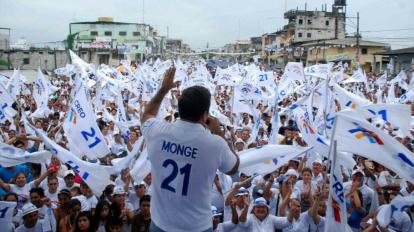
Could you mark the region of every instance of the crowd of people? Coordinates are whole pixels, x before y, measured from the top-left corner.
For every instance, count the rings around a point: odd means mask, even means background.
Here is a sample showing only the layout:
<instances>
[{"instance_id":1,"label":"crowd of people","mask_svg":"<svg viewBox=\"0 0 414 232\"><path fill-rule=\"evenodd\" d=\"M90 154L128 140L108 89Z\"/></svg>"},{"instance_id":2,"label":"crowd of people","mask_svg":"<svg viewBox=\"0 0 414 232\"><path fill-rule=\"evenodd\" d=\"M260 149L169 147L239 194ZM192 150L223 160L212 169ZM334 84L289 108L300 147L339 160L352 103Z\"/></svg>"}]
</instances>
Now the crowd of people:
<instances>
[{"instance_id":1,"label":"crowd of people","mask_svg":"<svg viewBox=\"0 0 414 232\"><path fill-rule=\"evenodd\" d=\"M94 160L84 154L81 158L85 161L105 166L112 166L112 160L127 157L132 151L138 151L127 168L114 171L109 184L102 193L97 193L84 181L78 170L53 155L48 163L22 163L14 166L0 167L0 193L2 201L17 203L13 211L11 231L54 231L65 232L78 231L139 232L150 231L151 217L151 199L154 194L151 173L140 179L130 173L131 168L146 147L148 141L140 142L146 129L138 123L126 129L119 125L121 111L115 94L97 87L101 83L95 74L87 73L86 81L93 80L88 96L96 117L96 122L110 152ZM319 154L312 150L291 160L269 173L253 175L239 171L231 176L217 170L209 193L211 209L211 227L213 231L324 231L328 204L331 161L326 154ZM235 85L226 84L207 87L212 93L212 102L210 107L217 111L223 136L237 154L272 144L306 147L311 146L304 136L297 118L288 108L306 95L306 91L296 89L278 101L277 108L273 106L274 99L248 99L251 107L244 112L234 107ZM385 165L366 158L363 154L349 154L355 162L352 170L343 170L342 174L347 216L346 221L352 231L414 231L413 220L414 208L410 207L391 217L387 225L379 225L377 218L379 210L398 196L414 196L414 183L400 177ZM14 113L2 120L0 142L24 150L27 154L50 149L38 135L25 124L31 124L63 148L70 150L77 144L69 144L66 132L62 126L72 106L80 72L54 74L47 76L54 90L47 100L47 107L39 113L33 83L21 83L19 94L11 105ZM224 70L213 70L200 60L181 62L181 72L177 69L176 77L180 75L163 101L158 117L166 123L173 123L181 120L178 111L179 100L187 83L204 75L208 76L209 83L216 83L223 75ZM380 75L368 73L367 82L341 86L373 103L385 103L391 88L395 99L412 89L410 75L404 81L409 88L402 88L396 84L379 86L375 84ZM122 87L120 92L127 122L138 122L146 106L158 87L146 83L137 87ZM165 62L158 61L153 65L124 63L108 72L107 79L137 81L133 74L146 67L154 68L153 72L163 77L166 68L160 68ZM414 153L413 139L414 133L413 124L409 125L411 135L404 134L388 122L371 120L373 124L395 138L409 150ZM260 64L236 64L229 69L237 69L235 77L248 78L254 65L255 71L266 72ZM165 208L166 214L171 215L192 206L191 200L177 208ZM275 85L285 77L283 72L273 71L271 78ZM332 99L334 112L340 111L342 106L336 99ZM310 105L310 112L316 118L319 106ZM411 100L404 103L411 107L411 116L414 116L414 107ZM260 91L272 93L269 87L259 86ZM321 80L312 80L312 86L319 84ZM178 135L184 136L191 131L184 131ZM185 169L181 168L179 173L185 176ZM111 89L110 80L104 88ZM208 180L200 179L191 181L203 182ZM337 63L333 69L340 70Z\"/></svg>"}]
</instances>

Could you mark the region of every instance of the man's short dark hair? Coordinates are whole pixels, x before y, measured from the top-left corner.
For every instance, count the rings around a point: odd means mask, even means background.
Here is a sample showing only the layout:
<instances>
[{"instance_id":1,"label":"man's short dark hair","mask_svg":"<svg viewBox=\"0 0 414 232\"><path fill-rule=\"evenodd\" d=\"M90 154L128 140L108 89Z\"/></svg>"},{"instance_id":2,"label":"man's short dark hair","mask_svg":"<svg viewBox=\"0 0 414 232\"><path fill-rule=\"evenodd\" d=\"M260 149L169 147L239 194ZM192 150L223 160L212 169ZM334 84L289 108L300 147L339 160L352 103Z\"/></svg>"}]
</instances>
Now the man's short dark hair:
<instances>
[{"instance_id":1,"label":"man's short dark hair","mask_svg":"<svg viewBox=\"0 0 414 232\"><path fill-rule=\"evenodd\" d=\"M30 194L35 193L37 193L40 197L44 197L45 196L44 189L40 187L35 187L30 190Z\"/></svg>"},{"instance_id":2,"label":"man's short dark hair","mask_svg":"<svg viewBox=\"0 0 414 232\"><path fill-rule=\"evenodd\" d=\"M204 87L200 86L193 86L184 90L178 101L178 106L179 114L180 118L193 122L197 122L204 113L209 111L211 96L209 90Z\"/></svg>"},{"instance_id":3,"label":"man's short dark hair","mask_svg":"<svg viewBox=\"0 0 414 232\"><path fill-rule=\"evenodd\" d=\"M144 202L150 202L151 200L151 196L149 195L143 195L140 199L140 205Z\"/></svg>"}]
</instances>

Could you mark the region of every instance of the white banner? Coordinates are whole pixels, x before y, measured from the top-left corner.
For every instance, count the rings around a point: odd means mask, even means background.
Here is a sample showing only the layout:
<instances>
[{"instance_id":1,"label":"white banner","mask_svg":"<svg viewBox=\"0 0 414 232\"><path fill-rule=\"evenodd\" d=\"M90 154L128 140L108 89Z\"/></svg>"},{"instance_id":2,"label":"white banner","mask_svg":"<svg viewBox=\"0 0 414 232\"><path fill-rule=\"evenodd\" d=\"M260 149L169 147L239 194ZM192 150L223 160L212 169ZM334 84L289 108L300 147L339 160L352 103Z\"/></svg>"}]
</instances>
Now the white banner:
<instances>
[{"instance_id":1,"label":"white banner","mask_svg":"<svg viewBox=\"0 0 414 232\"><path fill-rule=\"evenodd\" d=\"M289 145L264 145L261 149L254 148L244 151L239 154L240 162L239 171L248 175L259 174L266 174L270 173L274 171L281 166L288 163L288 161L304 153L312 148L307 147L296 147Z\"/></svg>"},{"instance_id":2,"label":"white banner","mask_svg":"<svg viewBox=\"0 0 414 232\"><path fill-rule=\"evenodd\" d=\"M15 208L17 203L15 202L0 201L0 228L5 232L11 232L15 231L14 224L13 226L12 220L14 213Z\"/></svg>"},{"instance_id":3,"label":"white banner","mask_svg":"<svg viewBox=\"0 0 414 232\"><path fill-rule=\"evenodd\" d=\"M10 167L29 162L31 163L35 163L44 164L50 163L51 155L52 154L48 151L42 151L30 153L18 148L8 145L4 143L0 143L0 165L3 167Z\"/></svg>"},{"instance_id":4,"label":"white banner","mask_svg":"<svg viewBox=\"0 0 414 232\"><path fill-rule=\"evenodd\" d=\"M96 122L95 114L87 97L85 88L81 87L74 99L68 115L64 122L63 127L69 143L70 151L77 155L80 159L84 155L91 159L94 159L102 157L110 153L108 147L104 141L104 138Z\"/></svg>"},{"instance_id":5,"label":"white banner","mask_svg":"<svg viewBox=\"0 0 414 232\"><path fill-rule=\"evenodd\" d=\"M63 148L50 139L42 132L37 129L31 125L28 126L35 130L37 135L41 138L52 154L56 155L61 162L70 165L74 172L78 174L88 185L94 193L95 195L100 196L107 185L111 184L110 177L114 167L108 166L104 166L97 164L84 161L80 159L75 155L69 151Z\"/></svg>"},{"instance_id":6,"label":"white banner","mask_svg":"<svg viewBox=\"0 0 414 232\"><path fill-rule=\"evenodd\" d=\"M414 183L414 154L408 150L405 146L389 135L385 133L380 129L366 122L353 117L348 116L343 113L338 113L336 119L338 120L334 138L337 142L338 151L342 151L349 152L363 156L385 166L403 178Z\"/></svg>"}]
</instances>

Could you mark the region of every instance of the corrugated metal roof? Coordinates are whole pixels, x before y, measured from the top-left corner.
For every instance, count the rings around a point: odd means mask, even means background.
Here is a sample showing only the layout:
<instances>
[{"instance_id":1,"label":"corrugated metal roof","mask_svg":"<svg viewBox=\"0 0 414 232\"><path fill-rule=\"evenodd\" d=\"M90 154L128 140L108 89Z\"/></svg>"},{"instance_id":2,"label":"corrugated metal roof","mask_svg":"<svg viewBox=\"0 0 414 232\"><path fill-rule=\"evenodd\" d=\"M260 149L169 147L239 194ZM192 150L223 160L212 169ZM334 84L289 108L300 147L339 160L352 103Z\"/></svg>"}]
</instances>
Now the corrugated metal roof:
<instances>
[{"instance_id":1,"label":"corrugated metal roof","mask_svg":"<svg viewBox=\"0 0 414 232\"><path fill-rule=\"evenodd\" d=\"M376 54L383 55L391 55L408 54L414 54L414 47L409 47L411 48L408 48L392 50L385 52L378 53Z\"/></svg>"}]
</instances>

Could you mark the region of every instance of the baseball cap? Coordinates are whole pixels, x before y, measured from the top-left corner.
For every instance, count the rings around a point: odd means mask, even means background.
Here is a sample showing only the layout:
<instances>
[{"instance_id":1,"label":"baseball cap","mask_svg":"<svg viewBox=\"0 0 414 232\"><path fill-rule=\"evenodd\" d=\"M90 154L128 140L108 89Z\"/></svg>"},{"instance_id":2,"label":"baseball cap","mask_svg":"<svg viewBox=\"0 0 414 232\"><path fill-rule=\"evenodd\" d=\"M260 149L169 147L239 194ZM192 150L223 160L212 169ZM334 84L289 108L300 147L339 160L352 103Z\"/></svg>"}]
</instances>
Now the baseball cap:
<instances>
[{"instance_id":1,"label":"baseball cap","mask_svg":"<svg viewBox=\"0 0 414 232\"><path fill-rule=\"evenodd\" d=\"M73 170L67 170L64 175L64 177L68 177L66 176L71 175L75 176L75 174Z\"/></svg>"},{"instance_id":2,"label":"baseball cap","mask_svg":"<svg viewBox=\"0 0 414 232\"><path fill-rule=\"evenodd\" d=\"M26 214L27 215L31 213L39 211L38 210L38 208L31 203L29 203L25 204L22 208L23 218Z\"/></svg>"},{"instance_id":3,"label":"baseball cap","mask_svg":"<svg viewBox=\"0 0 414 232\"><path fill-rule=\"evenodd\" d=\"M222 214L222 213L218 211L218 210L215 206L211 206L211 209L213 216L221 216Z\"/></svg>"},{"instance_id":4,"label":"baseball cap","mask_svg":"<svg viewBox=\"0 0 414 232\"><path fill-rule=\"evenodd\" d=\"M314 163L318 163L322 165L323 165L323 164L322 160L318 158L319 159L315 159L312 163L312 166Z\"/></svg>"},{"instance_id":5,"label":"baseball cap","mask_svg":"<svg viewBox=\"0 0 414 232\"><path fill-rule=\"evenodd\" d=\"M240 143L246 144L245 143L241 138L238 138L235 143L235 144Z\"/></svg>"},{"instance_id":6,"label":"baseball cap","mask_svg":"<svg viewBox=\"0 0 414 232\"><path fill-rule=\"evenodd\" d=\"M142 185L146 187L146 183L143 181L139 182L141 183L135 182L134 187L138 187L142 186Z\"/></svg>"},{"instance_id":7,"label":"baseball cap","mask_svg":"<svg viewBox=\"0 0 414 232\"><path fill-rule=\"evenodd\" d=\"M266 200L262 197L260 197L256 199L253 201L253 207L256 206L267 206L269 209L269 205L268 205Z\"/></svg>"},{"instance_id":8,"label":"baseball cap","mask_svg":"<svg viewBox=\"0 0 414 232\"><path fill-rule=\"evenodd\" d=\"M237 127L236 130L236 132L240 132L244 129L241 127Z\"/></svg>"},{"instance_id":9,"label":"baseball cap","mask_svg":"<svg viewBox=\"0 0 414 232\"><path fill-rule=\"evenodd\" d=\"M249 192L246 188L242 187L237 191L236 196L241 196L250 194L249 193Z\"/></svg>"},{"instance_id":10,"label":"baseball cap","mask_svg":"<svg viewBox=\"0 0 414 232\"><path fill-rule=\"evenodd\" d=\"M297 179L299 176L298 172L296 170L292 169L288 169L285 174L286 175L291 175L296 176Z\"/></svg>"},{"instance_id":11,"label":"baseball cap","mask_svg":"<svg viewBox=\"0 0 414 232\"><path fill-rule=\"evenodd\" d=\"M254 199L256 199L262 197L263 197L264 192L263 187L259 186L255 186L253 189L253 191L252 195Z\"/></svg>"},{"instance_id":12,"label":"baseball cap","mask_svg":"<svg viewBox=\"0 0 414 232\"><path fill-rule=\"evenodd\" d=\"M125 191L123 187L121 186L116 186L115 185L114 190L112 195L114 196L115 195L120 195L125 194Z\"/></svg>"}]
</instances>

